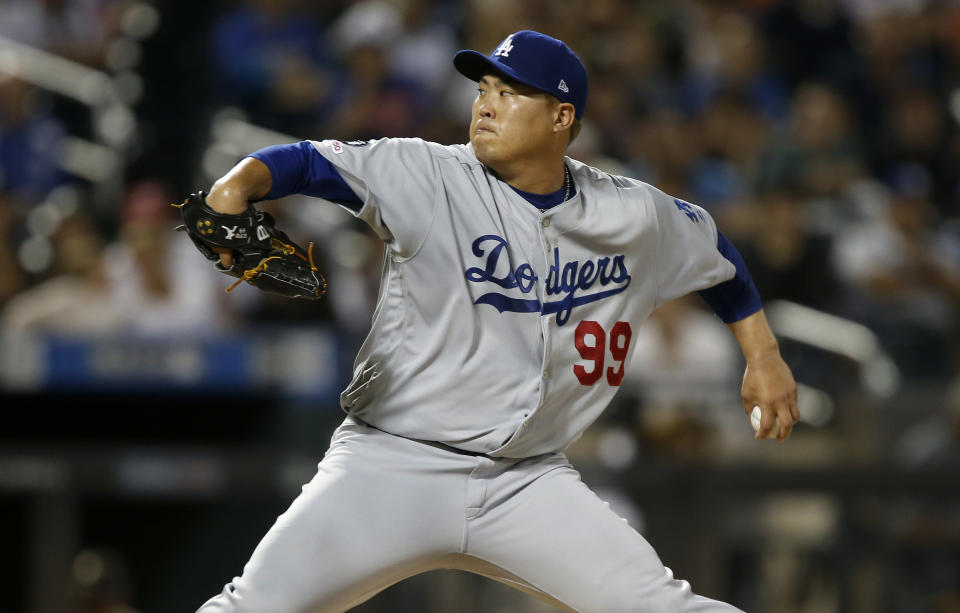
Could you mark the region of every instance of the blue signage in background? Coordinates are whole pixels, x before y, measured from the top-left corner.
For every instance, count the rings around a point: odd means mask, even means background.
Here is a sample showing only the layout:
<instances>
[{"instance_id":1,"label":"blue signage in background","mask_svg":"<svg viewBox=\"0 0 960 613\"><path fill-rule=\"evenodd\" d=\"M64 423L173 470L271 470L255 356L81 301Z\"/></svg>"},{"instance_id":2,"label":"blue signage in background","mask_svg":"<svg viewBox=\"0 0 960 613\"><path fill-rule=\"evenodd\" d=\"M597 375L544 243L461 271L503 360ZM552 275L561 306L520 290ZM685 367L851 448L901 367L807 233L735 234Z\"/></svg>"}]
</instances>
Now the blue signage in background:
<instances>
[{"instance_id":1,"label":"blue signage in background","mask_svg":"<svg viewBox=\"0 0 960 613\"><path fill-rule=\"evenodd\" d=\"M16 334L3 334L0 352L0 386L19 391L79 391L129 393L242 394L266 391L295 400L329 400L337 395L343 383L340 343L335 332L325 329L284 327L270 330L256 330L244 335L192 339L161 337L115 336L82 338Z\"/></svg>"}]
</instances>

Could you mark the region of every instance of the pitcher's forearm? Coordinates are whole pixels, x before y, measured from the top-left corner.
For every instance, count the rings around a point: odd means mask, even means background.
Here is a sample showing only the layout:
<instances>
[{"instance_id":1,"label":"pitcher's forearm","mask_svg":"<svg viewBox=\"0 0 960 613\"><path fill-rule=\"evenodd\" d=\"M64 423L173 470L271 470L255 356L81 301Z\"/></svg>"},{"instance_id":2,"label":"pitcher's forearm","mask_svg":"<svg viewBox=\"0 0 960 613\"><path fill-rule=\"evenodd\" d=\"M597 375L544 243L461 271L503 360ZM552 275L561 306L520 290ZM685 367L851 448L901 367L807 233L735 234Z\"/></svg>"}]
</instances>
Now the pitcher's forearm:
<instances>
[{"instance_id":1,"label":"pitcher's forearm","mask_svg":"<svg viewBox=\"0 0 960 613\"><path fill-rule=\"evenodd\" d=\"M264 163L256 159L247 157L241 161L222 177L214 183L206 200L209 206L220 213L237 214L245 211L249 202L261 199L269 193L272 185L272 177L268 168Z\"/></svg>"},{"instance_id":2,"label":"pitcher's forearm","mask_svg":"<svg viewBox=\"0 0 960 613\"><path fill-rule=\"evenodd\" d=\"M763 309L762 309L738 321L729 323L728 326L740 347L746 361L750 363L771 355L778 355L779 351L777 340L768 323Z\"/></svg>"}]
</instances>

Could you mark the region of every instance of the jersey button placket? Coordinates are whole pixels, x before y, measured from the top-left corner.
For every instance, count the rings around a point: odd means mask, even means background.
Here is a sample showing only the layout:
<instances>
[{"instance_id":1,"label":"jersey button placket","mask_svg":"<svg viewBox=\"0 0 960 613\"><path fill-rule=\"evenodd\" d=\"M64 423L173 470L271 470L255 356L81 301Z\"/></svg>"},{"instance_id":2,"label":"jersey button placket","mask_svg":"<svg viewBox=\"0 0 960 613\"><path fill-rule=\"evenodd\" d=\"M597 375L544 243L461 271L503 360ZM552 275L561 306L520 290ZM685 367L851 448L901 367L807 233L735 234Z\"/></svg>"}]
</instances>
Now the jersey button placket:
<instances>
[{"instance_id":1,"label":"jersey button placket","mask_svg":"<svg viewBox=\"0 0 960 613\"><path fill-rule=\"evenodd\" d=\"M545 267L539 279L541 295L545 304L549 297L546 290L546 282L553 259L553 250L556 246L556 236L548 229L551 225L551 217L541 217L540 222L540 235L544 249ZM550 375L550 370L549 366L551 351L550 324L550 317L541 315L540 321L544 352L541 367L541 375L540 396L537 409L544 402L546 395L545 387ZM526 428L534 418L535 411L525 417L520 427Z\"/></svg>"}]
</instances>

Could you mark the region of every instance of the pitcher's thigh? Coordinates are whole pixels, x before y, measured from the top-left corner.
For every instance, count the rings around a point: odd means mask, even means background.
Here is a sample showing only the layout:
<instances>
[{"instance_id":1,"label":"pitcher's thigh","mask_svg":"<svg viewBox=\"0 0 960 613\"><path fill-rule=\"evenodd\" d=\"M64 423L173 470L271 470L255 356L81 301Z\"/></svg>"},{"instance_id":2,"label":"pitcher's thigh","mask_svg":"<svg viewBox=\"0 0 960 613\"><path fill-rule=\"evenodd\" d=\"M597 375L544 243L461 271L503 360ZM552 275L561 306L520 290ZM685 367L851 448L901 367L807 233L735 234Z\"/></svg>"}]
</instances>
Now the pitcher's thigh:
<instances>
[{"instance_id":1,"label":"pitcher's thigh","mask_svg":"<svg viewBox=\"0 0 960 613\"><path fill-rule=\"evenodd\" d=\"M551 470L475 520L471 525L469 553L487 561L524 580L532 587L576 610L588 613L680 613L684 612L735 613L735 607L695 595L686 581L676 580L647 541L618 516L580 480L578 473L568 466Z\"/></svg>"},{"instance_id":2,"label":"pitcher's thigh","mask_svg":"<svg viewBox=\"0 0 960 613\"><path fill-rule=\"evenodd\" d=\"M198 613L274 613L329 612L346 610L405 577L439 566L452 546L458 543L462 533L462 509L447 508L443 501L456 497L443 489L457 489L453 481L442 477L426 481L417 471L404 472L402 465L384 466L350 450L332 450L320 465L318 473L264 537L245 566L242 574L202 607Z\"/></svg>"}]
</instances>

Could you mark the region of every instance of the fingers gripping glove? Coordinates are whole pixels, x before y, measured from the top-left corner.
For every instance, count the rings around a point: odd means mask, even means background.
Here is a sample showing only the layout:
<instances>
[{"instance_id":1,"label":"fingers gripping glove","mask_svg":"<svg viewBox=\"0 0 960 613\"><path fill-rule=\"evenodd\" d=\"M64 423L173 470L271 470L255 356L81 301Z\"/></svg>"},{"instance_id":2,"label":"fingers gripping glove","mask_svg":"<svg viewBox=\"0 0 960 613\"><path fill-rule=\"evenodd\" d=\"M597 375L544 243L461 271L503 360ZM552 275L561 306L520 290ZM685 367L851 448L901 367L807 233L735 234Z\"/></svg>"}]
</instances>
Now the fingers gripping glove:
<instances>
[{"instance_id":1,"label":"fingers gripping glove","mask_svg":"<svg viewBox=\"0 0 960 613\"><path fill-rule=\"evenodd\" d=\"M275 219L268 213L259 211L251 205L242 214L225 214L216 212L206 204L204 191L189 195L181 204L173 204L180 209L184 223L176 229L184 231L207 259L216 262L215 267L220 271L239 279L227 291L233 290L242 280L264 291L292 298L318 299L326 293L326 281L314 264L312 256L313 242L309 243L306 250L296 244L283 232L275 228ZM233 254L231 268L224 268L215 247L231 249Z\"/></svg>"}]
</instances>

